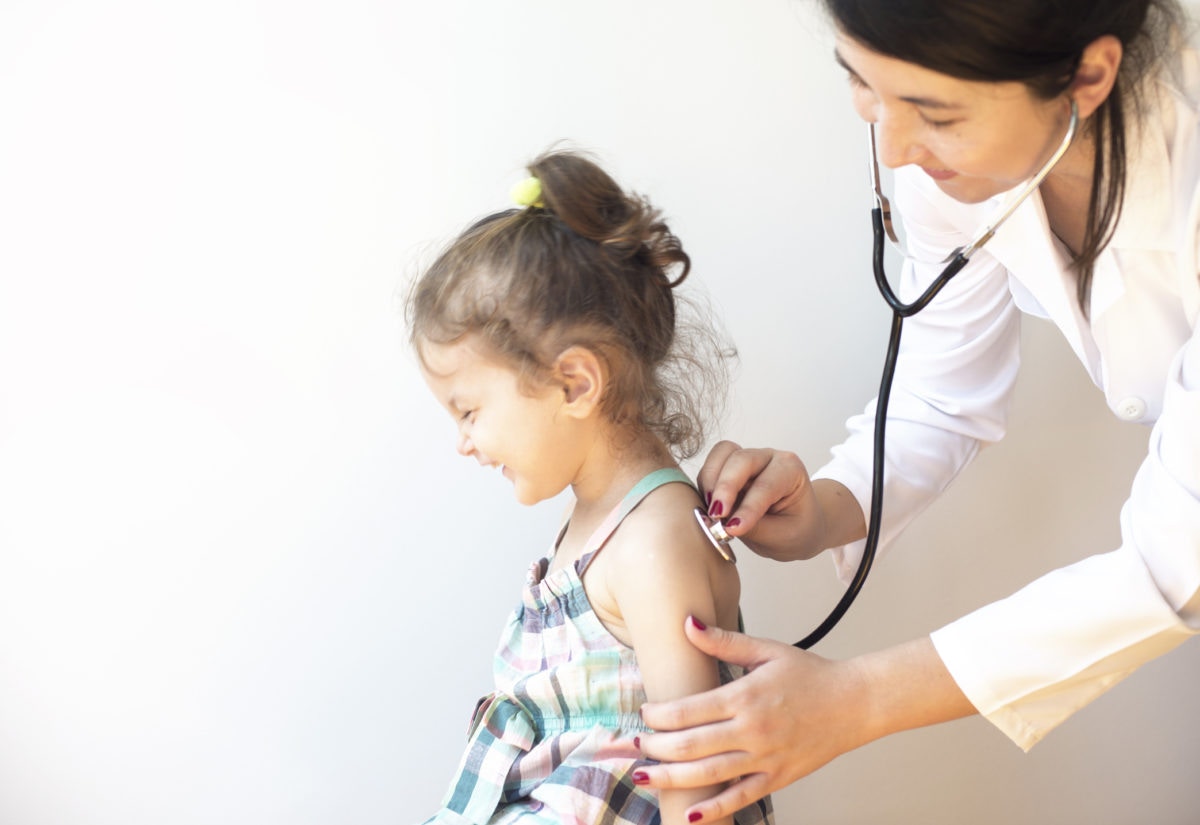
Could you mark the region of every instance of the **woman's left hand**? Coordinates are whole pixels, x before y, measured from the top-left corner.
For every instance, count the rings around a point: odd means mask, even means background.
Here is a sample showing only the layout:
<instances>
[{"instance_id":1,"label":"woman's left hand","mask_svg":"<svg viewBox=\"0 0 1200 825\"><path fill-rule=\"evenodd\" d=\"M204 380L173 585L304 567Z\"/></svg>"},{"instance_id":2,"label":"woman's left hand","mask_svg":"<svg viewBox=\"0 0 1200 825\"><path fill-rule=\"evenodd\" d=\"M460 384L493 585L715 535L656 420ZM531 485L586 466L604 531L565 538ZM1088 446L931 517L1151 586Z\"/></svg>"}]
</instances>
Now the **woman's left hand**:
<instances>
[{"instance_id":1,"label":"woman's left hand","mask_svg":"<svg viewBox=\"0 0 1200 825\"><path fill-rule=\"evenodd\" d=\"M646 703L641 710L644 722L657 732L641 736L642 753L664 763L644 768L650 786L661 788L699 787L733 781L721 794L690 807L689 814L700 814L700 822L725 817L819 768L837 756L875 738L865 730L857 699L861 688L852 663L832 661L785 644L713 628L700 630L689 621L685 630L693 644L711 656L747 668L747 676L719 688L668 703Z\"/></svg>"},{"instance_id":2,"label":"woman's left hand","mask_svg":"<svg viewBox=\"0 0 1200 825\"><path fill-rule=\"evenodd\" d=\"M642 709L643 722L657 732L640 737L642 753L664 763L640 769L642 784L660 788L699 787L729 782L729 786L717 796L689 807L690 822L709 821L728 815L812 772L842 754L890 733L960 718L977 712L947 671L928 636L842 661L829 660L786 644L714 628L701 628L688 621L684 630L692 644L712 657L747 668L747 675L720 688L667 703L646 703Z\"/></svg>"}]
</instances>

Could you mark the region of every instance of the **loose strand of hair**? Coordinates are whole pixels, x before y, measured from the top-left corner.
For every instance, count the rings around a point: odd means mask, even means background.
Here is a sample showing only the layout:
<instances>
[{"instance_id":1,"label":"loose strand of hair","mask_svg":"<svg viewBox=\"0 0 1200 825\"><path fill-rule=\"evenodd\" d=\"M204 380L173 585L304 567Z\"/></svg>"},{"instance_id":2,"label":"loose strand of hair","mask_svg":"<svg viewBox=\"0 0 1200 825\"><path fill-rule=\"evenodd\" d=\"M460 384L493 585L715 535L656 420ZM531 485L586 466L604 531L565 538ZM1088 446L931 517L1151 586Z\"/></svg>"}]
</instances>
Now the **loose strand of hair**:
<instances>
[{"instance_id":1,"label":"loose strand of hair","mask_svg":"<svg viewBox=\"0 0 1200 825\"><path fill-rule=\"evenodd\" d=\"M1114 235L1122 212L1127 174L1126 151L1126 127L1121 89L1117 86L1113 90L1101 115L1094 121L1092 133L1096 149L1093 164L1093 182L1089 198L1088 215L1083 244L1073 264L1076 271L1076 299L1085 318L1090 316L1090 299L1095 263Z\"/></svg>"}]
</instances>

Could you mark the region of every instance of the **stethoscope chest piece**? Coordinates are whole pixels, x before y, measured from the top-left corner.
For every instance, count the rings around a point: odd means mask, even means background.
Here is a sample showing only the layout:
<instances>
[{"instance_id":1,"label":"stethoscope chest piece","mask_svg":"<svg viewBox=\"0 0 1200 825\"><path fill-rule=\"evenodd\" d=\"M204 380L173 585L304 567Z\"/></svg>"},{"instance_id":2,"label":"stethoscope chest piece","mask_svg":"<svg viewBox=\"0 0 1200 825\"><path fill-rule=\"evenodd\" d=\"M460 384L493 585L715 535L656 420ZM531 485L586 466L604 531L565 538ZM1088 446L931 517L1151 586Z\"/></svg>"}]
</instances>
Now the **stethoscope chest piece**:
<instances>
[{"instance_id":1,"label":"stethoscope chest piece","mask_svg":"<svg viewBox=\"0 0 1200 825\"><path fill-rule=\"evenodd\" d=\"M720 555L727 561L731 563L736 563L736 558L730 544L733 537L727 533L721 520L712 518L700 508L694 508L694 514L705 535Z\"/></svg>"}]
</instances>

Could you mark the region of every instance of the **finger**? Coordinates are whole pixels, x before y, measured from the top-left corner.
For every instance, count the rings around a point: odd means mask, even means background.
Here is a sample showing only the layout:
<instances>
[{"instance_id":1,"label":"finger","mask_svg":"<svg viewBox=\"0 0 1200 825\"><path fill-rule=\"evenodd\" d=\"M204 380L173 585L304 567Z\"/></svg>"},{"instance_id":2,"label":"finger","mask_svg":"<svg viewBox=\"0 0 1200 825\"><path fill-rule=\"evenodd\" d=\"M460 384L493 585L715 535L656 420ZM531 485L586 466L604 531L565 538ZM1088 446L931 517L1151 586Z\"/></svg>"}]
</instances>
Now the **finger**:
<instances>
[{"instance_id":1,"label":"finger","mask_svg":"<svg viewBox=\"0 0 1200 825\"><path fill-rule=\"evenodd\" d=\"M713 821L725 817L731 817L738 811L757 801L773 791L769 784L766 776L762 774L754 774L734 783L715 797L696 804L688 809L687 814L689 822L704 822Z\"/></svg>"},{"instance_id":2,"label":"finger","mask_svg":"<svg viewBox=\"0 0 1200 825\"><path fill-rule=\"evenodd\" d=\"M729 456L741 449L739 445L731 441L723 440L713 446L697 476L697 484L702 494L710 492L720 476L723 467Z\"/></svg>"},{"instance_id":3,"label":"finger","mask_svg":"<svg viewBox=\"0 0 1200 825\"><path fill-rule=\"evenodd\" d=\"M648 702L643 704L640 711L643 722L655 732L703 728L728 719L733 716L735 682L714 689L667 702ZM643 736L644 741L649 737Z\"/></svg>"},{"instance_id":4,"label":"finger","mask_svg":"<svg viewBox=\"0 0 1200 825\"><path fill-rule=\"evenodd\" d=\"M726 513L732 523L727 523L727 528L732 535L741 536L754 529L766 514L784 511L802 498L808 489L809 479L806 467L795 453L768 450L769 456L764 462L761 456L746 457L746 471L753 469L755 473L750 484L743 489L734 509ZM742 459L740 455L732 457L726 464L729 474L735 472L735 465ZM718 493L714 490L714 501Z\"/></svg>"},{"instance_id":5,"label":"finger","mask_svg":"<svg viewBox=\"0 0 1200 825\"><path fill-rule=\"evenodd\" d=\"M773 451L769 449L738 449L729 453L722 464L718 476L709 488L711 495L711 505L708 513L715 518L729 517L737 506L739 500L745 493L748 486L752 486L761 472L770 464Z\"/></svg>"},{"instance_id":6,"label":"finger","mask_svg":"<svg viewBox=\"0 0 1200 825\"><path fill-rule=\"evenodd\" d=\"M675 789L705 787L719 785L738 779L746 768L745 755L738 753L721 753L698 760L682 762L661 762L655 765L647 765L638 769L638 783L658 789Z\"/></svg>"},{"instance_id":7,"label":"finger","mask_svg":"<svg viewBox=\"0 0 1200 825\"><path fill-rule=\"evenodd\" d=\"M667 702L646 702L641 707L641 719L654 731L676 731L707 726L733 718L744 703L741 698L745 686L741 679L711 690ZM716 659L744 668L748 673L786 653L794 652L793 648L781 643L715 627L703 627L690 616L685 622L685 635L697 649ZM721 750L716 744L703 741L714 733L706 728L704 733L698 732L693 736L708 746L703 752L662 754L659 758L688 758L695 755L707 755Z\"/></svg>"},{"instance_id":8,"label":"finger","mask_svg":"<svg viewBox=\"0 0 1200 825\"><path fill-rule=\"evenodd\" d=\"M685 623L684 632L690 642L699 650L718 660L740 666L749 672L778 656L781 643L748 635L714 626L710 627L705 626L689 616Z\"/></svg>"},{"instance_id":9,"label":"finger","mask_svg":"<svg viewBox=\"0 0 1200 825\"><path fill-rule=\"evenodd\" d=\"M717 688L664 703L646 702L641 707L641 719L655 731L677 730L711 724L731 718L737 706L735 696L738 691L737 682L732 682ZM690 615L685 621L684 632L690 642L700 651L714 658L752 670L764 661L760 640L718 627L707 627Z\"/></svg>"}]
</instances>

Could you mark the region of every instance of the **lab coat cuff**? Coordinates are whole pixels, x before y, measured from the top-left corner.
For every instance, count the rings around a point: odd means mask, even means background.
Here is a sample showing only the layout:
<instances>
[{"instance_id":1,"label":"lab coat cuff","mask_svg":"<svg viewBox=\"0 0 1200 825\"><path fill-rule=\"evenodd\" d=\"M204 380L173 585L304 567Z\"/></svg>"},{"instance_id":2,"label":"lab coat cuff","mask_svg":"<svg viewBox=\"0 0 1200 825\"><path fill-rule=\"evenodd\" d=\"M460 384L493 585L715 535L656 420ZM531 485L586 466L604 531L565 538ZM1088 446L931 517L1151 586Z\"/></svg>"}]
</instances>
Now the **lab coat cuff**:
<instances>
[{"instance_id":1,"label":"lab coat cuff","mask_svg":"<svg viewBox=\"0 0 1200 825\"><path fill-rule=\"evenodd\" d=\"M1026 753L1048 733L1050 729L1040 729L1010 705L1006 705L995 695L991 685L982 677L981 671L970 666L976 645L970 634L951 624L931 634L930 638L938 655L960 689L979 714L998 729Z\"/></svg>"},{"instance_id":2,"label":"lab coat cuff","mask_svg":"<svg viewBox=\"0 0 1200 825\"><path fill-rule=\"evenodd\" d=\"M1141 558L1127 549L1095 556L1042 577L1006 599L986 606L930 634L936 651L959 688L980 713L1026 751L1057 726L1148 661L1171 650L1194 633L1163 600Z\"/></svg>"}]
</instances>

